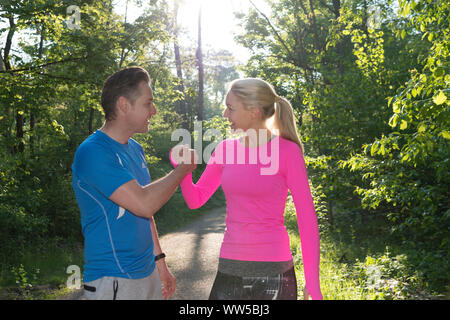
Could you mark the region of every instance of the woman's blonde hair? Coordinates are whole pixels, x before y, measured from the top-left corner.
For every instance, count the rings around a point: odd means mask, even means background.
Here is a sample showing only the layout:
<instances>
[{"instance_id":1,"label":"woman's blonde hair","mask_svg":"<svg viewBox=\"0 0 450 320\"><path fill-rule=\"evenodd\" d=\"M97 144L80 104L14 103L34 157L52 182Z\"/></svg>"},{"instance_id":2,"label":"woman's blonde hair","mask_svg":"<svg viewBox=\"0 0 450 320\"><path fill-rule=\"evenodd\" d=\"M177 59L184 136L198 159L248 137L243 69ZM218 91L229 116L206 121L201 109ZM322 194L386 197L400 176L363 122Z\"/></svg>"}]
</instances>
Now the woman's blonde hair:
<instances>
[{"instance_id":1,"label":"woman's blonde hair","mask_svg":"<svg viewBox=\"0 0 450 320\"><path fill-rule=\"evenodd\" d=\"M286 99L277 95L272 85L262 79L256 78L245 78L243 79L237 79L231 82L229 92L232 92L247 108L258 107L262 110L262 113L265 120L268 120L274 116L274 120L272 125L273 129L277 129L280 136L298 144L304 154L304 147L298 135L293 109L289 101Z\"/></svg>"}]
</instances>

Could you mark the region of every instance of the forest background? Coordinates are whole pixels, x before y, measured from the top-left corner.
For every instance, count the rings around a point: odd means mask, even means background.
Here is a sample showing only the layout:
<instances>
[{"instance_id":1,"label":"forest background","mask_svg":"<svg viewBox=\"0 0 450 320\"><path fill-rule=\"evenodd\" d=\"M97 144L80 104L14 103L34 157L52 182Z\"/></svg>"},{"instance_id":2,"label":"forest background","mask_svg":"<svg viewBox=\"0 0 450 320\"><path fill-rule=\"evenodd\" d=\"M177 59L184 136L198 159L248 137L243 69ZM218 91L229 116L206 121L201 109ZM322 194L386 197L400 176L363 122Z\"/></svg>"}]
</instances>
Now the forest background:
<instances>
[{"instance_id":1,"label":"forest background","mask_svg":"<svg viewBox=\"0 0 450 320\"><path fill-rule=\"evenodd\" d=\"M158 113L151 121L149 133L135 136L145 149L152 179L156 180L172 170L167 153L176 142L170 140L174 129L185 128L193 132L196 121L201 121L203 130L218 128L226 135L229 125L221 116L228 82L239 77L260 77L273 84L279 94L289 99L295 109L300 136L305 146L305 157L321 233L321 285L325 299L448 299L450 290L449 127L449 40L450 2L434 0L286 0L258 2L246 1L248 9L234 13L239 29L234 35L235 45L247 50L249 58L241 62L228 48L202 47L202 31L212 26L198 24L198 35L189 39L177 22L178 12L188 1L169 0L125 1L142 9L136 19L127 22L127 14L115 12L113 0L0 0L0 296L7 299L51 298L51 288L65 288L68 265L83 265L83 240L78 209L71 186L71 164L77 146L104 123L99 97L105 78L121 68L136 65L144 67L150 74ZM179 191L155 216L160 235L175 230L213 207L225 205L223 193L220 188L206 207L190 212ZM302 261L293 202L288 198L285 215L300 284L302 280ZM196 181L204 166L200 165L193 176Z\"/></svg>"}]
</instances>

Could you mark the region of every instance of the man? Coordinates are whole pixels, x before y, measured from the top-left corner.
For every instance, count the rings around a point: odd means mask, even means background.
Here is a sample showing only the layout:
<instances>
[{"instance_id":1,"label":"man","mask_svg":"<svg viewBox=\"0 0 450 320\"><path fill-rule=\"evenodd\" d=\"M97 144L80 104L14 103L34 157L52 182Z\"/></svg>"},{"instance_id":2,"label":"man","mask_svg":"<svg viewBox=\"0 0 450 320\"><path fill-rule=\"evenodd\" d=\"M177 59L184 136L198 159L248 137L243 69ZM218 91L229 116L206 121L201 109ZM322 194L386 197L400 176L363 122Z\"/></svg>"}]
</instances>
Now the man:
<instances>
[{"instance_id":1,"label":"man","mask_svg":"<svg viewBox=\"0 0 450 320\"><path fill-rule=\"evenodd\" d=\"M185 175L195 169L194 150L187 151L192 158L185 157L183 164L159 180L152 183L146 163L143 148L131 137L136 133L147 133L150 118L156 114L149 75L143 68L133 67L118 71L105 81L102 93L101 102L105 115L104 125L84 141L77 149L72 167L73 175L72 185L80 209L82 229L85 240L85 261L83 279L86 299L167 299L175 292L175 279L168 269L159 242L153 216L170 198Z\"/></svg>"}]
</instances>

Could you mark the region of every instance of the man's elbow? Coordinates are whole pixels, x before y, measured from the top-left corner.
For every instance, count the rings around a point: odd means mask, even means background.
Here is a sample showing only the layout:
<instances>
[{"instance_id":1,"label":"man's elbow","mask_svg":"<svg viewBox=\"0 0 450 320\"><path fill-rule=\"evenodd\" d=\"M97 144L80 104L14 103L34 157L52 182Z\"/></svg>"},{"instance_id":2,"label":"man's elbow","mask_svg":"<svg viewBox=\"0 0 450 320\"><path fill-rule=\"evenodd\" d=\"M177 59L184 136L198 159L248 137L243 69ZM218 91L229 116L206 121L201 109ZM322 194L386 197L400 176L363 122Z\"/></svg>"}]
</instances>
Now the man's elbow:
<instances>
[{"instance_id":1,"label":"man's elbow","mask_svg":"<svg viewBox=\"0 0 450 320\"><path fill-rule=\"evenodd\" d=\"M150 218L156 213L159 208L155 206L155 200L148 196L148 191L139 185L134 180L127 183L120 187L111 195L110 200L114 202L120 206L127 209L130 212L137 216L146 218Z\"/></svg>"},{"instance_id":2,"label":"man's elbow","mask_svg":"<svg viewBox=\"0 0 450 320\"><path fill-rule=\"evenodd\" d=\"M139 204L137 212L135 214L144 218L145 218L149 219L153 217L156 212L157 212L159 208L157 208L144 202Z\"/></svg>"}]
</instances>

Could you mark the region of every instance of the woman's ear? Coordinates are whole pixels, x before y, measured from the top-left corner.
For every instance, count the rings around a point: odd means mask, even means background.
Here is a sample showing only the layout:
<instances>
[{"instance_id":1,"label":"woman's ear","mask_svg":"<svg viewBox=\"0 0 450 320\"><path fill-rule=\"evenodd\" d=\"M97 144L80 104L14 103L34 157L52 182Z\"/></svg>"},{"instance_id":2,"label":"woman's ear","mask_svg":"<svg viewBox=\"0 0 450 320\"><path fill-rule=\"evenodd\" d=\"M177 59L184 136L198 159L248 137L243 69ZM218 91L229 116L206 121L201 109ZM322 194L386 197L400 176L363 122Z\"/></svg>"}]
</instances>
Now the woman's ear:
<instances>
[{"instance_id":1,"label":"woman's ear","mask_svg":"<svg viewBox=\"0 0 450 320\"><path fill-rule=\"evenodd\" d=\"M251 118L255 120L262 119L262 112L261 108L257 107L254 107L250 108L250 110Z\"/></svg>"}]
</instances>

